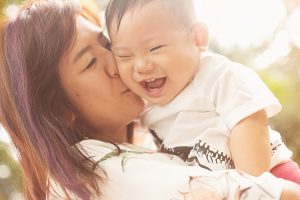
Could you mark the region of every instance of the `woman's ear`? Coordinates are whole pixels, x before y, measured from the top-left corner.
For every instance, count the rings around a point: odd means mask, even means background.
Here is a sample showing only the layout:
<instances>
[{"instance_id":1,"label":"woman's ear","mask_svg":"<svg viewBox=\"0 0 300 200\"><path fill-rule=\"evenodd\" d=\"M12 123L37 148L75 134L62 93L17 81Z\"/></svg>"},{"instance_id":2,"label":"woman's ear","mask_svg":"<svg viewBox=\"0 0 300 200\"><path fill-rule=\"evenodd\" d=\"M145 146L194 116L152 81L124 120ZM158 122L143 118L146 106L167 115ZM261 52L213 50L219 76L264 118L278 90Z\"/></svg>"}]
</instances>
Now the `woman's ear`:
<instances>
[{"instance_id":1,"label":"woman's ear","mask_svg":"<svg viewBox=\"0 0 300 200\"><path fill-rule=\"evenodd\" d=\"M207 24L201 23L197 23L193 25L192 30L193 41L194 43L198 48L200 52L205 51L208 49L209 36L208 29L206 25Z\"/></svg>"},{"instance_id":2,"label":"woman's ear","mask_svg":"<svg viewBox=\"0 0 300 200\"><path fill-rule=\"evenodd\" d=\"M67 109L64 113L64 118L67 124L70 126L74 123L76 119L76 115L72 112L68 110Z\"/></svg>"}]
</instances>

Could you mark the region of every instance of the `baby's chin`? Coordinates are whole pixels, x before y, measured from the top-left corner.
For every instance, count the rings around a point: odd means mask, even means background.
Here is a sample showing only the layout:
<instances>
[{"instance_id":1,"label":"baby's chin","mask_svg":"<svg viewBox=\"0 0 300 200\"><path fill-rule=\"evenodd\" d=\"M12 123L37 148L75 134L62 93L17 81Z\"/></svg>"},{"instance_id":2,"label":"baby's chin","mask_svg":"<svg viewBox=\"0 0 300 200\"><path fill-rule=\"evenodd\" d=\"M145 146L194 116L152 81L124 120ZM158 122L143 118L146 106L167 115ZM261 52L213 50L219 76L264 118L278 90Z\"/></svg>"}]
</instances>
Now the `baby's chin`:
<instances>
[{"instance_id":1,"label":"baby's chin","mask_svg":"<svg viewBox=\"0 0 300 200\"><path fill-rule=\"evenodd\" d=\"M176 96L172 97L160 96L162 97L154 97L156 98L150 97L152 98L146 97L142 99L146 102L146 107L149 106L153 106L155 105L159 106L163 106L171 102L175 97Z\"/></svg>"}]
</instances>

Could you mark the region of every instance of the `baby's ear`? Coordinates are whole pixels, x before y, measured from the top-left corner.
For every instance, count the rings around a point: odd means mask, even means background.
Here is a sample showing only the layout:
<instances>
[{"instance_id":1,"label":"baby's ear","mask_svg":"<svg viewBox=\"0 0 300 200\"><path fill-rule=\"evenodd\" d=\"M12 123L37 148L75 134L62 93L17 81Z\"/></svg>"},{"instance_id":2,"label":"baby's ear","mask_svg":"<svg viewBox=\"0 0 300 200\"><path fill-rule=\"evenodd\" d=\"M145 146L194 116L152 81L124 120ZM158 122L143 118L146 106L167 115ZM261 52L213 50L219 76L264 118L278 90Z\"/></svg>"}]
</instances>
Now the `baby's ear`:
<instances>
[{"instance_id":1,"label":"baby's ear","mask_svg":"<svg viewBox=\"0 0 300 200\"><path fill-rule=\"evenodd\" d=\"M192 30L194 44L199 48L199 51L203 51L207 50L208 46L209 36L208 29L206 25L207 24L201 23L197 23L193 25Z\"/></svg>"}]
</instances>

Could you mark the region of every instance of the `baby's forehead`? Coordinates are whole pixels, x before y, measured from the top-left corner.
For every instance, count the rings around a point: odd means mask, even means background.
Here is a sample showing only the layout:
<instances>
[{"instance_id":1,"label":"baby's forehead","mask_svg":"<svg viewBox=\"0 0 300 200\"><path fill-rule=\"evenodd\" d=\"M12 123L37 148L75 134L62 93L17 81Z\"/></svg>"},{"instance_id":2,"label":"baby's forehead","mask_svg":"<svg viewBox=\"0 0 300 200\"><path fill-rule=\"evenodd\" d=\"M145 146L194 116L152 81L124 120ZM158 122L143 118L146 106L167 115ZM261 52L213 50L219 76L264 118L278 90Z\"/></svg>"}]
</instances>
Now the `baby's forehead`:
<instances>
[{"instance_id":1,"label":"baby's forehead","mask_svg":"<svg viewBox=\"0 0 300 200\"><path fill-rule=\"evenodd\" d=\"M188 0L151 0L149 1L143 1L139 3L132 4L132 6L127 9L128 10L123 13L123 16L129 13L138 13L143 14L144 9L147 8L151 7L154 8L153 13L154 11L153 15L158 12L164 12L165 14L169 14L173 16L174 16L180 15L186 11L183 9L183 1L187 1L184 4L186 4ZM138 2L140 1L136 1L134 2Z\"/></svg>"}]
</instances>

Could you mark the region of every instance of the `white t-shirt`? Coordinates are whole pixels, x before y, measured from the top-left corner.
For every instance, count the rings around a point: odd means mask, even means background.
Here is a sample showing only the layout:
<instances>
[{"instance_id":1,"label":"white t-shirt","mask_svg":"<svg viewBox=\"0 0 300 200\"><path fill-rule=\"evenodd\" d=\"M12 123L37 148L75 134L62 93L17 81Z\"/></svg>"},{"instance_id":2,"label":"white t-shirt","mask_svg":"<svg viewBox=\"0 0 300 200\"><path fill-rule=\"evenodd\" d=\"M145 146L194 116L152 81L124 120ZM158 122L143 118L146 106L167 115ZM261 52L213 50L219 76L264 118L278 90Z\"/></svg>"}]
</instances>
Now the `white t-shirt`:
<instances>
[{"instance_id":1,"label":"white t-shirt","mask_svg":"<svg viewBox=\"0 0 300 200\"><path fill-rule=\"evenodd\" d=\"M239 121L256 112L263 109L266 111L268 118L273 116L281 110L281 106L276 98L254 71L240 64L231 61L223 56L210 53L202 54L201 63L193 80L178 96L169 103L163 106L152 105L147 108L141 116L142 124L152 129L163 142L163 150L170 153L178 155L188 163L192 165L197 164L202 167L213 171L218 170L235 168L229 149L229 141L231 130ZM284 144L279 133L269 128L272 152L271 166L286 162L291 158L292 153Z\"/></svg>"},{"instance_id":2,"label":"white t-shirt","mask_svg":"<svg viewBox=\"0 0 300 200\"><path fill-rule=\"evenodd\" d=\"M114 145L95 140L84 140L80 144L87 156L92 158L96 161L101 161L97 164L105 171L107 177L104 183L100 183L100 187L102 195L101 200L184 200L184 194L201 186L216 193L222 199L226 199L231 200L236 199L236 194L241 193L245 200L260 199L272 200L279 199L282 191L283 182L269 173L265 173L258 177L253 177L234 170L212 172L198 167L186 166L184 162L175 156L155 152L131 145L118 145L122 150L122 154L113 156L112 152L117 149ZM51 191L58 191L59 195L51 195L46 199L57 200L61 194L58 186L51 182L52 186ZM93 199L99 199L96 195Z\"/></svg>"}]
</instances>

